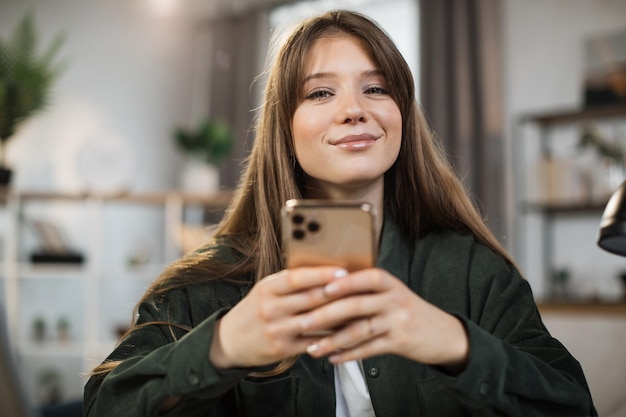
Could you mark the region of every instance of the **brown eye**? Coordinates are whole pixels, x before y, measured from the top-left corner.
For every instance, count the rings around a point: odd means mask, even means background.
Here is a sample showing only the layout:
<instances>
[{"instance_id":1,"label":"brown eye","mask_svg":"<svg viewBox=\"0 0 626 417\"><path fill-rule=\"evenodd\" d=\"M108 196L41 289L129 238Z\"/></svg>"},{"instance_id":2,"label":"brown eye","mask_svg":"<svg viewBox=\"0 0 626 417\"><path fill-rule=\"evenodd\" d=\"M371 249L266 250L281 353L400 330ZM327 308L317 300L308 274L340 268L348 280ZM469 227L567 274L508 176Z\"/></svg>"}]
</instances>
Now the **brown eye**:
<instances>
[{"instance_id":1,"label":"brown eye","mask_svg":"<svg viewBox=\"0 0 626 417\"><path fill-rule=\"evenodd\" d=\"M371 86L373 87L369 87L366 91L366 93L370 94L379 95L389 95L389 91L381 86Z\"/></svg>"},{"instance_id":2,"label":"brown eye","mask_svg":"<svg viewBox=\"0 0 626 417\"><path fill-rule=\"evenodd\" d=\"M306 99L315 100L319 100L327 98L332 96L331 92L327 90L316 90L306 96Z\"/></svg>"}]
</instances>

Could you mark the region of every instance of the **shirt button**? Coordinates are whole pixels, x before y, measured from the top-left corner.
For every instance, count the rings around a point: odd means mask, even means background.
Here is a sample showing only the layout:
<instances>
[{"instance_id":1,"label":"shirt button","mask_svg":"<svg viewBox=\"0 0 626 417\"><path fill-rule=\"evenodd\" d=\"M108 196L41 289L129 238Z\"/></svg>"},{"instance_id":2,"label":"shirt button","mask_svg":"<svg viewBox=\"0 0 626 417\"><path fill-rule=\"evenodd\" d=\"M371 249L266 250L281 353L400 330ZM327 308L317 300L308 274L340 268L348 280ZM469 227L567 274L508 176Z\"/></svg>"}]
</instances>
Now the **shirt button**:
<instances>
[{"instance_id":1,"label":"shirt button","mask_svg":"<svg viewBox=\"0 0 626 417\"><path fill-rule=\"evenodd\" d=\"M485 395L488 394L489 390L489 385L485 382L483 382L479 384L478 390L481 395Z\"/></svg>"},{"instance_id":2,"label":"shirt button","mask_svg":"<svg viewBox=\"0 0 626 417\"><path fill-rule=\"evenodd\" d=\"M375 378L379 376L380 372L379 368L377 367L370 367L367 372L368 376L372 378Z\"/></svg>"},{"instance_id":3,"label":"shirt button","mask_svg":"<svg viewBox=\"0 0 626 417\"><path fill-rule=\"evenodd\" d=\"M189 375L189 382L194 386L198 386L200 383L200 379L198 375L195 371L191 371Z\"/></svg>"}]
</instances>

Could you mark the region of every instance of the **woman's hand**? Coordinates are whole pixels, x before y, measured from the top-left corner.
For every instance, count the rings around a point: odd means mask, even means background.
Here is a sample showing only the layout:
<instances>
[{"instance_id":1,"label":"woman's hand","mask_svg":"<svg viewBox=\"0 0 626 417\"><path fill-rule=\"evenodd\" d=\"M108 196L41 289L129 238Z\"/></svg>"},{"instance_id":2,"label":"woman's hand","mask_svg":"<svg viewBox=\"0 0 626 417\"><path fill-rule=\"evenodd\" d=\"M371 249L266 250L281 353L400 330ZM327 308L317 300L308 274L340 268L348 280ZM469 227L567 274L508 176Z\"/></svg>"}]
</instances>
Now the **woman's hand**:
<instances>
[{"instance_id":1,"label":"woman's hand","mask_svg":"<svg viewBox=\"0 0 626 417\"><path fill-rule=\"evenodd\" d=\"M280 271L261 280L251 289L250 293L229 311L217 324L209 355L210 360L217 368L247 367L268 365L305 352L306 348L316 339L311 336L303 336L306 320L306 313L326 303L331 299L325 289L326 285L347 274L345 270L334 267L313 267Z\"/></svg>"},{"instance_id":2,"label":"woman's hand","mask_svg":"<svg viewBox=\"0 0 626 417\"><path fill-rule=\"evenodd\" d=\"M460 320L427 302L417 295L398 279L382 269L366 269L330 282L325 286L324 291L326 297L333 300L302 316L303 328L312 330L342 326L338 331L317 340L306 349L314 357L330 356L330 362L337 363L384 354L396 354L422 363L441 366L452 372L459 372L465 367L469 351L469 343L466 332Z\"/></svg>"}]
</instances>

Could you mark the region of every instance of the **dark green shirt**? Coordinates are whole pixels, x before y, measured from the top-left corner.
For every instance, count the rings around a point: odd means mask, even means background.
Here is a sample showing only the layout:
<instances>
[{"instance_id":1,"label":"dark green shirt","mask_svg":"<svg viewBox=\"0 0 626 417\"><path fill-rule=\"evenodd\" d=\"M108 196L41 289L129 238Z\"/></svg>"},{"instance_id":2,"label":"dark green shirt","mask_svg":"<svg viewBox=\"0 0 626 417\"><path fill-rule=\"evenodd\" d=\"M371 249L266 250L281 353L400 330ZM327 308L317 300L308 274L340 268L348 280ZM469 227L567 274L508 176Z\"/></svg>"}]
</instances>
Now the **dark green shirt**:
<instances>
[{"instance_id":1,"label":"dark green shirt","mask_svg":"<svg viewBox=\"0 0 626 417\"><path fill-rule=\"evenodd\" d=\"M467 329L470 343L469 361L465 370L457 376L446 375L442 370L393 355L385 355L363 360L366 380L377 417L476 416L596 416L581 366L543 325L528 284L513 266L471 236L445 232L431 233L414 244L404 239L393 222L386 219L378 262L378 266L392 273L423 298L460 318ZM175 339L167 326L148 326L134 332L119 345L108 359L124 361L105 377L92 377L85 387L85 416L95 417L116 416L133 417L158 415L158 407L166 397L182 396L180 403L167 416L234 416L315 417L335 415L335 397L333 367L326 359L315 359L303 354L288 372L273 378L249 378L250 369L220 372L209 361L208 354L216 321L245 295L245 289L231 283L216 280L208 283L191 285L169 292L165 297L141 304L138 322L164 320L192 327L191 331Z\"/></svg>"}]
</instances>

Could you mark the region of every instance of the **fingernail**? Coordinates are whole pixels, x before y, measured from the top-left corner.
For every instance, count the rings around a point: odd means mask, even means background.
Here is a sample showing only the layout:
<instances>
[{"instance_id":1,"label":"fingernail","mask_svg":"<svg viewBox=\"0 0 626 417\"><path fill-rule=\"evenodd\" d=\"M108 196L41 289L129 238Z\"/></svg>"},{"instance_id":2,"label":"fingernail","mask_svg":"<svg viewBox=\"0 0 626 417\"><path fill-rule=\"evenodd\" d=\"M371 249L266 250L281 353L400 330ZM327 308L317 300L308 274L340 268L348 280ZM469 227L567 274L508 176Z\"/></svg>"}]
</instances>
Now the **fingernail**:
<instances>
[{"instance_id":1,"label":"fingernail","mask_svg":"<svg viewBox=\"0 0 626 417\"><path fill-rule=\"evenodd\" d=\"M348 274L347 270L343 269L339 269L335 271L333 275L335 279L341 278L347 276Z\"/></svg>"},{"instance_id":2,"label":"fingernail","mask_svg":"<svg viewBox=\"0 0 626 417\"><path fill-rule=\"evenodd\" d=\"M319 345L316 343L314 343L310 345L306 348L307 353L309 354L313 354L319 350Z\"/></svg>"},{"instance_id":3,"label":"fingernail","mask_svg":"<svg viewBox=\"0 0 626 417\"><path fill-rule=\"evenodd\" d=\"M324 287L324 292L329 295L331 295L335 293L339 290L339 285L336 283L330 283Z\"/></svg>"},{"instance_id":4,"label":"fingernail","mask_svg":"<svg viewBox=\"0 0 626 417\"><path fill-rule=\"evenodd\" d=\"M333 364L337 364L340 363L341 360L341 356L338 354L333 354L328 357L329 362Z\"/></svg>"}]
</instances>

